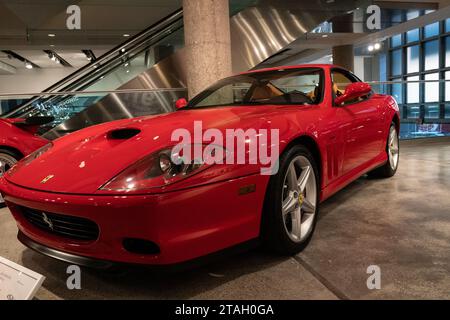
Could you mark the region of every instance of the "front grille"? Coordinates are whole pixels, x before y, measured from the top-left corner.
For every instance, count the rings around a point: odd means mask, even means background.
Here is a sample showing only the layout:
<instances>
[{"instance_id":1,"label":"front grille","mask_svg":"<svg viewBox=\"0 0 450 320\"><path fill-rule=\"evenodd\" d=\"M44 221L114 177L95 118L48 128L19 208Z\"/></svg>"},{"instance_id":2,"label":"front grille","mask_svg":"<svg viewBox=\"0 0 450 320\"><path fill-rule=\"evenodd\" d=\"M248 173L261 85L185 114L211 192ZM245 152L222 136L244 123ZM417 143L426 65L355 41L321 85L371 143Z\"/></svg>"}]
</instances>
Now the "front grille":
<instances>
[{"instance_id":1,"label":"front grille","mask_svg":"<svg viewBox=\"0 0 450 320\"><path fill-rule=\"evenodd\" d=\"M63 237L77 240L88 241L96 240L99 235L99 229L96 223L87 219L77 217L51 213L24 207L20 207L22 214L27 221L36 227L49 233Z\"/></svg>"}]
</instances>

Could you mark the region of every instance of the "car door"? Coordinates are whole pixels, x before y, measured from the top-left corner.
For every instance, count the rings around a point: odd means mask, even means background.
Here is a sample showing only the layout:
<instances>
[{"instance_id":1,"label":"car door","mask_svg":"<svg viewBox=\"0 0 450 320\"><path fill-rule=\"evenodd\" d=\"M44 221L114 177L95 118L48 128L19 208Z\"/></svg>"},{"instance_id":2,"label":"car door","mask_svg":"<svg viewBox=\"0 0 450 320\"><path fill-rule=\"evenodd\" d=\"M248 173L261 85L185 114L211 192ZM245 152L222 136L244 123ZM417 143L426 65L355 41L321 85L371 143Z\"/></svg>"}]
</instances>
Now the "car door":
<instances>
[{"instance_id":1,"label":"car door","mask_svg":"<svg viewBox=\"0 0 450 320\"><path fill-rule=\"evenodd\" d=\"M335 106L338 110L338 116L341 121L341 128L343 132L344 144L344 157L343 161L342 174L346 174L377 156L380 150L381 125L380 112L381 105L373 101L371 93L366 97L356 99L345 103L341 106ZM344 93L346 86L353 82L357 82L360 80L348 71L341 69L333 69L331 73L332 79L334 97Z\"/></svg>"}]
</instances>

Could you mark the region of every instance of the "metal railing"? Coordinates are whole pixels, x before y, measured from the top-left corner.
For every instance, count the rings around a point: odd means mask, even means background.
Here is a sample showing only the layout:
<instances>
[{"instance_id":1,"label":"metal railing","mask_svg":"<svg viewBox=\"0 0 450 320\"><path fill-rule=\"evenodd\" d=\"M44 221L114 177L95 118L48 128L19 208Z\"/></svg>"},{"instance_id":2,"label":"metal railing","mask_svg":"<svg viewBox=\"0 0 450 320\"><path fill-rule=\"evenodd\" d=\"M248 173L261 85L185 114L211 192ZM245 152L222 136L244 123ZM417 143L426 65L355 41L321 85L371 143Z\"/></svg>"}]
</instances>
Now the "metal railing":
<instances>
[{"instance_id":1,"label":"metal railing","mask_svg":"<svg viewBox=\"0 0 450 320\"><path fill-rule=\"evenodd\" d=\"M122 56L128 54L137 48L142 46L143 43L147 42L155 35L161 36L168 35L176 30L170 28L178 22L182 21L183 15L183 10L179 9L173 13L157 22L148 28L139 33L128 40L112 49L104 54L96 60L79 69L56 83L42 92L32 95L29 101L28 101L16 109L1 116L5 118L9 117L18 111L27 107L41 98L45 98L49 94L54 94L59 91L73 91L80 87L81 83L79 82L86 82L86 76L96 73L98 74L101 69L108 66L111 62L115 61Z\"/></svg>"},{"instance_id":2,"label":"metal railing","mask_svg":"<svg viewBox=\"0 0 450 320\"><path fill-rule=\"evenodd\" d=\"M40 133L45 136L52 139L94 124L126 118L170 112L175 110L174 104L177 99L187 97L187 88L158 88L156 89L99 90L87 91L69 91L13 94L9 93L0 94L0 105L4 112L9 101L22 100L32 97L51 97L52 99L46 101L38 99L32 106L29 113L24 116L53 116L55 121L41 128ZM447 135L450 130L450 79L440 79L436 80L390 81L368 81L375 93L389 94L401 93L398 103L401 114L402 129L401 134L402 138L409 138L421 136ZM408 86L414 85L414 102L408 101ZM431 90L433 100L428 99ZM343 88L347 84L337 84ZM397 86L395 90L393 86Z\"/></svg>"}]
</instances>

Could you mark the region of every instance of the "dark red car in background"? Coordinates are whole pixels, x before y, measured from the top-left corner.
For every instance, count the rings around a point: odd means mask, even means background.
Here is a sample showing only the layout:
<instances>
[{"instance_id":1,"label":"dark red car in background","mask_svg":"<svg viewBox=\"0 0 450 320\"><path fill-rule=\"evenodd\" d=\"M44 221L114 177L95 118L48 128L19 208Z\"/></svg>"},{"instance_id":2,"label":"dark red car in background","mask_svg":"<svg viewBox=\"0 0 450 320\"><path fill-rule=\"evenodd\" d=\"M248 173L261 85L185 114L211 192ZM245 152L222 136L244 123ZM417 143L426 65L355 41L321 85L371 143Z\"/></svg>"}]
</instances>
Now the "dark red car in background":
<instances>
[{"instance_id":1,"label":"dark red car in background","mask_svg":"<svg viewBox=\"0 0 450 320\"><path fill-rule=\"evenodd\" d=\"M47 144L48 140L36 135L37 129L43 124L52 121L52 119L45 117L38 117L40 118L17 119L0 119L0 176L1 176L23 157L28 155L34 151ZM0 197L0 208L4 205L3 197Z\"/></svg>"}]
</instances>

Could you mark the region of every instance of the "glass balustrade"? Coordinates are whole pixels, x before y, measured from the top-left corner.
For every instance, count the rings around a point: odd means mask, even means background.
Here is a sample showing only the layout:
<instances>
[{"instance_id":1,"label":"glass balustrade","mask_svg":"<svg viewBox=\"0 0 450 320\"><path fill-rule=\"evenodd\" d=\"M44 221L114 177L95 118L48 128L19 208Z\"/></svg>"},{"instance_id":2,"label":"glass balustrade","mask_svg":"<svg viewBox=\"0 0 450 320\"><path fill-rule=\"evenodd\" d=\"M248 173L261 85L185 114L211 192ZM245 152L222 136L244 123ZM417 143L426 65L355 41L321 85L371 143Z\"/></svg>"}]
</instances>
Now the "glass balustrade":
<instances>
[{"instance_id":1,"label":"glass balustrade","mask_svg":"<svg viewBox=\"0 0 450 320\"><path fill-rule=\"evenodd\" d=\"M171 112L175 111L175 102L180 98L187 98L187 88L160 88L152 90L127 90L72 92L62 92L55 94L43 94L39 96L41 102L22 117L41 116L50 116L54 118L52 122L42 126L38 133L49 139L53 139L89 126L115 120ZM444 94L444 100L440 100L443 90L450 93L450 71L447 79L440 79L434 75L425 80L369 82L374 92L382 94L391 94L396 100L399 105L402 125L400 134L402 139L450 135L450 99L448 94ZM12 95L0 95L0 104L2 111L8 110L11 101L30 99L35 94L28 94ZM425 94L412 102L408 102L408 92L411 88L423 88Z\"/></svg>"}]
</instances>

